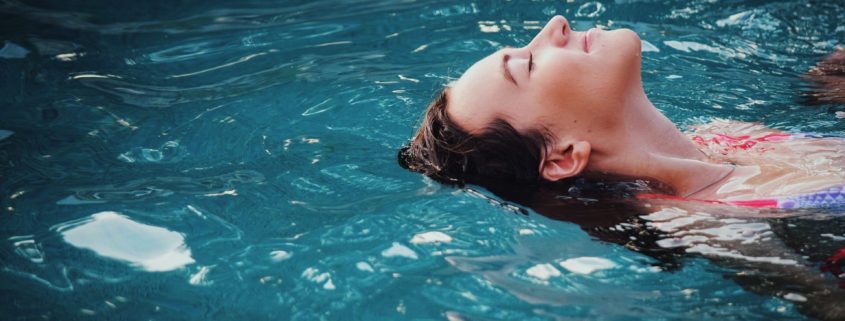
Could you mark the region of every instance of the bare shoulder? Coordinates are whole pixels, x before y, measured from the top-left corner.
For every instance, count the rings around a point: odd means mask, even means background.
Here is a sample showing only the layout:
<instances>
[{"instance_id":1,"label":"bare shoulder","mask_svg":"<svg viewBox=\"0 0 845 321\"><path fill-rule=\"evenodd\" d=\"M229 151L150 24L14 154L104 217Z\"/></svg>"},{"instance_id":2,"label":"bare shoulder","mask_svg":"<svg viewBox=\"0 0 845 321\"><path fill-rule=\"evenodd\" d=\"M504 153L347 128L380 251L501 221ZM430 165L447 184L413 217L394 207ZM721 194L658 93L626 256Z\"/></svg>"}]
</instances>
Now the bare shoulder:
<instances>
[{"instance_id":1,"label":"bare shoulder","mask_svg":"<svg viewBox=\"0 0 845 321\"><path fill-rule=\"evenodd\" d=\"M776 129L771 128L760 122L749 122L719 118L715 118L707 123L688 126L689 134L696 135L705 135L714 134L736 136L741 136L745 135L754 136L760 136L774 134L786 134L786 132Z\"/></svg>"}]
</instances>

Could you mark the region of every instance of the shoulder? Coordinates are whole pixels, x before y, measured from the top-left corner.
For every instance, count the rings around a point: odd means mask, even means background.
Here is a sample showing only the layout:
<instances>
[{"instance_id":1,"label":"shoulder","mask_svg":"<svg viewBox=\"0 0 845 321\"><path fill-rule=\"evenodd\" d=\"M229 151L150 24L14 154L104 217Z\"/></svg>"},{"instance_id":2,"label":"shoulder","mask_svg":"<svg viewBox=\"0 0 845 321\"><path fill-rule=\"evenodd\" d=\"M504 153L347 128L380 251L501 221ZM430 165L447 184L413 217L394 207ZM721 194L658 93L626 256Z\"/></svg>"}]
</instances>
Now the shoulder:
<instances>
[{"instance_id":1,"label":"shoulder","mask_svg":"<svg viewBox=\"0 0 845 321\"><path fill-rule=\"evenodd\" d=\"M760 122L749 122L719 118L713 118L709 123L688 126L688 134L707 135L718 134L722 135L741 136L747 135L750 136L760 136L770 134L788 134L787 132L780 130L771 128Z\"/></svg>"}]
</instances>

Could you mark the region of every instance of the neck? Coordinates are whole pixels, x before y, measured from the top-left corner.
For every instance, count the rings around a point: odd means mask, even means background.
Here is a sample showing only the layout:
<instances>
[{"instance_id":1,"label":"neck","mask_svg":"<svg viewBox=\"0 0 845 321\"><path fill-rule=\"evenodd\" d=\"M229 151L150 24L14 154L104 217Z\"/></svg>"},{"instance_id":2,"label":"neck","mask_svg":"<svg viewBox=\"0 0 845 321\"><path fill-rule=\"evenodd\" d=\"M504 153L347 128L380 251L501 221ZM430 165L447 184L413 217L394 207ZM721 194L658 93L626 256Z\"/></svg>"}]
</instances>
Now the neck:
<instances>
[{"instance_id":1,"label":"neck","mask_svg":"<svg viewBox=\"0 0 845 321\"><path fill-rule=\"evenodd\" d=\"M701 197L712 196L721 184L713 184L715 180L721 177L726 180L732 167L712 162L664 115L648 99L641 88L631 93L627 99L615 127L608 130L604 137L610 138L593 144L593 152L588 170L605 173L613 173L628 176L650 178L671 186L677 195L683 196L693 193L692 197Z\"/></svg>"}]
</instances>

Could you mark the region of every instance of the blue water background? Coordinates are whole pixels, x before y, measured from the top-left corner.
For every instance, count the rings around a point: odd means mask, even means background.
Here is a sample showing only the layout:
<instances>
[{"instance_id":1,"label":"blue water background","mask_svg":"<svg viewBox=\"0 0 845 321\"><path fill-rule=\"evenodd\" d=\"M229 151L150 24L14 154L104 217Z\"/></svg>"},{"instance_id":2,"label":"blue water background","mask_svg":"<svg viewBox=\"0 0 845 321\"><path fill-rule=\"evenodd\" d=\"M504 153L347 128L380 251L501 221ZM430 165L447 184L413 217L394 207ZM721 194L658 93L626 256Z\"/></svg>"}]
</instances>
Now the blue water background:
<instances>
[{"instance_id":1,"label":"blue water background","mask_svg":"<svg viewBox=\"0 0 845 321\"><path fill-rule=\"evenodd\" d=\"M722 275L731 271L690 255L677 272L655 270L654 260L618 245L597 241L574 224L552 220L530 211L527 217L465 190L443 187L396 165L396 150L408 140L434 93L476 60L505 45L525 45L552 14L563 14L577 31L597 25L632 28L644 39L643 78L650 99L681 127L719 117L761 122L783 130L842 134L845 122L835 116L836 105L802 106L799 95L807 85L798 78L845 39L845 4L826 1L536 1L532 2L364 1L84 1L0 1L0 298L0 319L123 320L438 320L459 317L471 320L538 320L561 319L626 320L722 320L805 319L787 299L750 293ZM588 275L565 273L544 283L526 274L529 266L586 256L612 260L618 267ZM193 262L158 272L114 253L159 251L174 234ZM92 215L105 212L130 233L123 236L91 227L92 246L113 249L111 256L74 244L65 233L95 221ZM449 243L411 244L414 235L437 230L453 238ZM124 238L137 238L141 244L120 245Z\"/></svg>"}]
</instances>

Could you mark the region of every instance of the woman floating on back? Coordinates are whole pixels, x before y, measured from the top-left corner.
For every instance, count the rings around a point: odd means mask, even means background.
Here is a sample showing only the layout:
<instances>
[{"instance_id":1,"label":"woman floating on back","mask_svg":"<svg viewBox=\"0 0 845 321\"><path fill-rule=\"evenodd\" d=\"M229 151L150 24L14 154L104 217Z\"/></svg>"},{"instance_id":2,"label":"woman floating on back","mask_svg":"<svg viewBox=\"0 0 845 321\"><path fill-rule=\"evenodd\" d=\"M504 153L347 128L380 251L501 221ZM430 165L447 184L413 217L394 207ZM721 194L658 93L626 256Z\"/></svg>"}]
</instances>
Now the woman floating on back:
<instances>
[{"instance_id":1,"label":"woman floating on back","mask_svg":"<svg viewBox=\"0 0 845 321\"><path fill-rule=\"evenodd\" d=\"M802 208L845 206L845 140L840 137L779 131L758 124L721 120L698 126L689 132L682 132L654 106L645 93L641 79L641 42L637 34L629 29L573 31L564 17L554 16L527 46L516 48L504 48L478 61L456 81L445 88L428 108L423 122L408 146L402 149L399 156L402 166L448 184L475 184L492 189L529 189L539 186L566 182L578 177L598 181L607 179L650 181L651 190L636 195L640 199L734 205L743 207Z\"/></svg>"}]
</instances>

